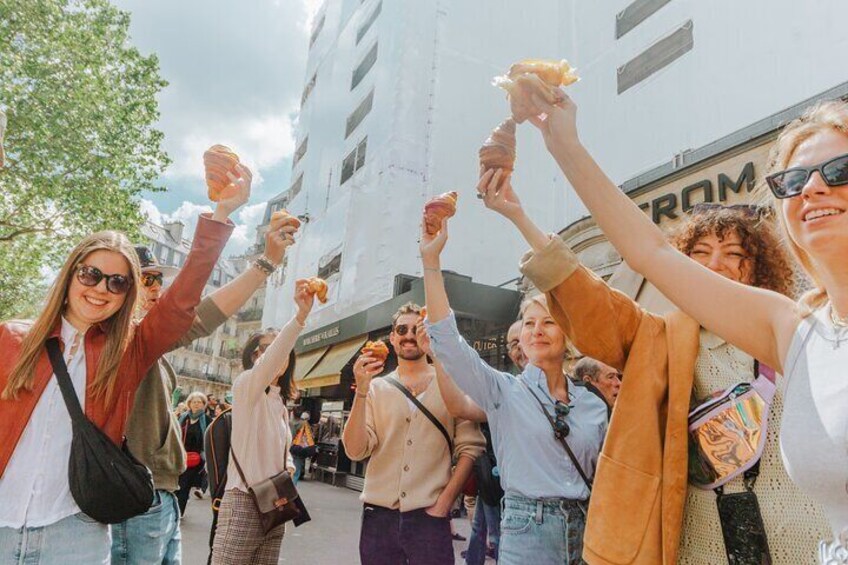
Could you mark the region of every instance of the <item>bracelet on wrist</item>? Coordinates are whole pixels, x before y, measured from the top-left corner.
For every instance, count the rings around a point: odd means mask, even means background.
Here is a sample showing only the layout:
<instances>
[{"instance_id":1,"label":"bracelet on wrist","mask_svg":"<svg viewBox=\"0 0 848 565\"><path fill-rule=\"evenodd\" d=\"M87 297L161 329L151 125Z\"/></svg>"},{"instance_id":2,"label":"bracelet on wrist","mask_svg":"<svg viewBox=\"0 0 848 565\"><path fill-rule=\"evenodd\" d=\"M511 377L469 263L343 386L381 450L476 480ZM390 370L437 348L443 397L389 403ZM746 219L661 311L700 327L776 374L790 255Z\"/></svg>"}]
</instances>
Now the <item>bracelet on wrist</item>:
<instances>
[{"instance_id":1,"label":"bracelet on wrist","mask_svg":"<svg viewBox=\"0 0 848 565\"><path fill-rule=\"evenodd\" d=\"M267 257L263 255L254 260L253 265L255 267L267 275L271 275L276 269L276 267Z\"/></svg>"}]
</instances>

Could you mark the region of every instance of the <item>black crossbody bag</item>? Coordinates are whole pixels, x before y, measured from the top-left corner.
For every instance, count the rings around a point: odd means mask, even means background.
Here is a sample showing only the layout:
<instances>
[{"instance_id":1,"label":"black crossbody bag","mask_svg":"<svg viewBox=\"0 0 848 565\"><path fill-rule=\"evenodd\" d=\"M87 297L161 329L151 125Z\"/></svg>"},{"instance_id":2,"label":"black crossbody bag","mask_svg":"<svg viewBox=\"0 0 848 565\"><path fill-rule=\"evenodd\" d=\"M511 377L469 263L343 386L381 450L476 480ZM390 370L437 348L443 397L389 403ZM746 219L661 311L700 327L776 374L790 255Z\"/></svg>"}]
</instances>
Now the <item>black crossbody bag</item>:
<instances>
[{"instance_id":1,"label":"black crossbody bag","mask_svg":"<svg viewBox=\"0 0 848 565\"><path fill-rule=\"evenodd\" d=\"M129 452L125 436L120 447L114 444L111 439L85 416L75 391L59 346L58 338L50 338L46 344L49 358L72 422L73 435L70 452L68 476L70 492L82 512L101 523L115 524L146 512L152 505L155 493L151 472Z\"/></svg>"},{"instance_id":2,"label":"black crossbody bag","mask_svg":"<svg viewBox=\"0 0 848 565\"><path fill-rule=\"evenodd\" d=\"M539 404L540 408L551 426L555 436L565 450L568 456L588 488L590 495L592 490L592 480L588 477L570 447L565 437L558 432L554 418L548 411L541 400L523 379L517 378L521 383Z\"/></svg>"},{"instance_id":3,"label":"black crossbody bag","mask_svg":"<svg viewBox=\"0 0 848 565\"><path fill-rule=\"evenodd\" d=\"M449 447L449 453L452 458L454 452L453 443L448 432L439 420L399 381L391 376L384 377L384 379L399 390L420 410L441 433L444 437Z\"/></svg>"}]
</instances>

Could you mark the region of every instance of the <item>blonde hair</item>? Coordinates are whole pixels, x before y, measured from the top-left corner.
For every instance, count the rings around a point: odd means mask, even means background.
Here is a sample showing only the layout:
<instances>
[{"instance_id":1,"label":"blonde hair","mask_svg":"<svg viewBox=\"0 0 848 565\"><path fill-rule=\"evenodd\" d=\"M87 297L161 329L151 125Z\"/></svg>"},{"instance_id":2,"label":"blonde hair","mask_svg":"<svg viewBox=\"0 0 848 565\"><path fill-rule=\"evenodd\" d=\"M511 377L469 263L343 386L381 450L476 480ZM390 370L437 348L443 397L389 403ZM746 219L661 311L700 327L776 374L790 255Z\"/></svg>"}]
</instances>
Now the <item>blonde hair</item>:
<instances>
[{"instance_id":1,"label":"blonde hair","mask_svg":"<svg viewBox=\"0 0 848 565\"><path fill-rule=\"evenodd\" d=\"M194 391L189 394L185 401L186 407L191 410L190 406L192 401L196 399L200 399L203 404L205 410L208 404L206 395L199 391Z\"/></svg>"},{"instance_id":2,"label":"blonde hair","mask_svg":"<svg viewBox=\"0 0 848 565\"><path fill-rule=\"evenodd\" d=\"M538 294L525 298L522 302L519 309L519 322L523 321L525 314L529 307L535 304L541 306L550 316L550 309L548 305L547 296L544 294ZM557 326L563 334L565 348L564 357L568 359L573 359L577 354L576 349L571 342L568 336L557 324Z\"/></svg>"},{"instance_id":3,"label":"blonde hair","mask_svg":"<svg viewBox=\"0 0 848 565\"><path fill-rule=\"evenodd\" d=\"M764 176L786 169L798 146L815 135L823 131L831 130L848 136L848 103L837 100L819 103L806 110L802 116L789 123L783 130L770 151ZM812 257L792 238L783 212L777 214L788 247L811 280L814 288L803 295L800 300L804 315L826 304L828 296ZM777 199L772 199L777 205Z\"/></svg>"},{"instance_id":4,"label":"blonde hair","mask_svg":"<svg viewBox=\"0 0 848 565\"><path fill-rule=\"evenodd\" d=\"M72 250L48 293L45 306L30 328L23 340L20 355L10 373L7 384L0 397L5 400L17 400L20 389L33 390L35 370L47 340L63 315L70 285L78 267L92 252L103 250L119 253L129 263L132 282L121 308L107 319L100 323L106 335L106 342L101 354L95 377L90 386L96 398L105 399L107 404L112 402L120 362L133 334L133 314L138 297L140 273L139 261L133 246L124 234L114 231L102 231L86 237Z\"/></svg>"}]
</instances>

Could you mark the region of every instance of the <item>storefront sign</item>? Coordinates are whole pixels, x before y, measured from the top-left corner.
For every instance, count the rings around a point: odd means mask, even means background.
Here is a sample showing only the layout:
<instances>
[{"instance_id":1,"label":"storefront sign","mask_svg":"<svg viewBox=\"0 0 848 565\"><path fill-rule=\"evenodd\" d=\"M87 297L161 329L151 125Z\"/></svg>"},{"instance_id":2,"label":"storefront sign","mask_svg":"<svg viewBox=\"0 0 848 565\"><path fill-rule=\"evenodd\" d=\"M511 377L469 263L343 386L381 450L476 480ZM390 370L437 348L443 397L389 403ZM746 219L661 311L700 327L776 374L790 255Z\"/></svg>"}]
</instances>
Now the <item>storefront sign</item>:
<instances>
[{"instance_id":1,"label":"storefront sign","mask_svg":"<svg viewBox=\"0 0 848 565\"><path fill-rule=\"evenodd\" d=\"M472 342L472 346L475 351L482 353L490 351L497 350L499 345L498 343L499 339L483 339L481 340L475 340Z\"/></svg>"},{"instance_id":2,"label":"storefront sign","mask_svg":"<svg viewBox=\"0 0 848 565\"><path fill-rule=\"evenodd\" d=\"M339 335L340 329L338 325L337 325L321 332L303 338L301 342L301 347L305 347L330 339Z\"/></svg>"},{"instance_id":3,"label":"storefront sign","mask_svg":"<svg viewBox=\"0 0 848 565\"><path fill-rule=\"evenodd\" d=\"M664 217L673 220L677 219L679 210L687 214L699 202L718 202L723 203L727 201L730 193L741 194L750 193L755 187L755 170L753 161L748 161L735 179L724 172L718 173L714 183L711 178L705 178L691 183L676 191L663 194L639 205L642 210L650 211L653 222L657 224L661 223Z\"/></svg>"}]
</instances>

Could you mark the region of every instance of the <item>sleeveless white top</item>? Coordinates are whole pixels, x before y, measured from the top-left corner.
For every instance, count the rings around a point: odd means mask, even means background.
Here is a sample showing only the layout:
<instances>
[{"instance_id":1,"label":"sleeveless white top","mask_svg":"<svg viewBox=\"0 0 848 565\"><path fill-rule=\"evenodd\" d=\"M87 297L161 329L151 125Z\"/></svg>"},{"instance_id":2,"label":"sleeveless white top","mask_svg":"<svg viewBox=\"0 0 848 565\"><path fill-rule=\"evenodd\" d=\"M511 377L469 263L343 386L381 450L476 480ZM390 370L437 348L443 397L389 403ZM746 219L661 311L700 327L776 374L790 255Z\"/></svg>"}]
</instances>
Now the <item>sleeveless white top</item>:
<instances>
[{"instance_id":1,"label":"sleeveless white top","mask_svg":"<svg viewBox=\"0 0 848 565\"><path fill-rule=\"evenodd\" d=\"M835 328L830 319L830 307L826 306L803 320L797 328L785 361L786 392L780 442L785 466L792 480L823 507L836 540L844 545L848 544L848 328Z\"/></svg>"}]
</instances>

